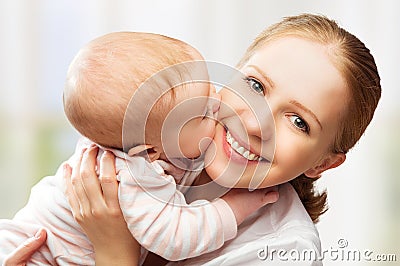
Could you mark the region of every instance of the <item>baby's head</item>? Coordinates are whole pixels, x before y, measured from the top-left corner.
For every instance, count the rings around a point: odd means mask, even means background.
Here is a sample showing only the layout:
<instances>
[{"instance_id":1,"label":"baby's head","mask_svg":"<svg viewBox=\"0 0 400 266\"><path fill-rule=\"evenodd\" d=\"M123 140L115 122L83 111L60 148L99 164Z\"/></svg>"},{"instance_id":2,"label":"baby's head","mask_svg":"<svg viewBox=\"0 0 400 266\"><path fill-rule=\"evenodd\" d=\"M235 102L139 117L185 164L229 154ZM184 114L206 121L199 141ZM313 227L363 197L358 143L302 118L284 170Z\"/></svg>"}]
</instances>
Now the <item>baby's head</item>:
<instances>
[{"instance_id":1,"label":"baby's head","mask_svg":"<svg viewBox=\"0 0 400 266\"><path fill-rule=\"evenodd\" d=\"M181 41L157 34L133 32L118 32L105 35L93 40L81 49L73 60L68 71L64 93L64 108L67 117L72 124L82 135L99 144L106 147L122 149L123 145L122 133L125 113L132 97L137 89L150 77L156 73L171 66L197 60L202 60L202 57L196 49ZM166 89L155 86L146 89L157 90L160 95L162 91L168 91L154 103L147 121L136 121L138 125L146 126L146 143L143 143L143 138L133 139L132 144L151 144L161 151L161 130L162 124L167 115L174 105L192 96L193 93L208 97L210 90L209 84L204 84L196 87L195 93L192 85L188 84ZM174 79L186 73L176 73L175 77L163 76L163 85L171 85L170 79ZM153 103L142 102L140 106L135 106L135 110L139 113L143 108L142 107ZM189 122L185 127L190 128L196 127Z\"/></svg>"}]
</instances>

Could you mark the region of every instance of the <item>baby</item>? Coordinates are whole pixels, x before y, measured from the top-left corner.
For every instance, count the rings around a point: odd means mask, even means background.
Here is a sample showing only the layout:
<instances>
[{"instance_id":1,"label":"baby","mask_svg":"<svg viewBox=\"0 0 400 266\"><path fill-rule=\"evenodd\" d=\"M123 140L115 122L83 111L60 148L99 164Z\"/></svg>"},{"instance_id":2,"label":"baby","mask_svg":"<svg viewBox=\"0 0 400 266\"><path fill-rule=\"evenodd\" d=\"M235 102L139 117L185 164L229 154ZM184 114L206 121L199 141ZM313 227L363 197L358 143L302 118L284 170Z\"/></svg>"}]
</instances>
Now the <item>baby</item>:
<instances>
[{"instance_id":1,"label":"baby","mask_svg":"<svg viewBox=\"0 0 400 266\"><path fill-rule=\"evenodd\" d=\"M267 203L264 193L256 192L234 193L235 197L226 197L231 193L211 202L202 200L187 204L182 191L177 190L177 183L183 187L191 185L197 176L202 152L210 144L215 128L215 116L219 105L214 89L207 81L207 70L200 54L192 47L178 40L161 35L145 33L121 32L106 35L94 40L79 51L69 68L64 94L64 104L66 115L75 128L85 137L78 143L75 154L67 161L73 167L85 148L99 147L98 160L105 151L115 154L119 186L119 202L130 231L143 248L142 258L148 250L170 260L181 260L218 249L226 241L236 237L237 226L249 215ZM54 176L45 177L32 190L28 204L16 214L13 220L0 220L0 261L26 239L43 226L47 232L47 243L31 259L31 264L70 265L94 265L94 252L91 243L72 215L70 208L63 192L62 166ZM177 158L190 158L198 160L179 160L188 171L182 171L165 160ZM167 151L163 145L162 140L168 140ZM164 121L171 121L165 126Z\"/></svg>"}]
</instances>

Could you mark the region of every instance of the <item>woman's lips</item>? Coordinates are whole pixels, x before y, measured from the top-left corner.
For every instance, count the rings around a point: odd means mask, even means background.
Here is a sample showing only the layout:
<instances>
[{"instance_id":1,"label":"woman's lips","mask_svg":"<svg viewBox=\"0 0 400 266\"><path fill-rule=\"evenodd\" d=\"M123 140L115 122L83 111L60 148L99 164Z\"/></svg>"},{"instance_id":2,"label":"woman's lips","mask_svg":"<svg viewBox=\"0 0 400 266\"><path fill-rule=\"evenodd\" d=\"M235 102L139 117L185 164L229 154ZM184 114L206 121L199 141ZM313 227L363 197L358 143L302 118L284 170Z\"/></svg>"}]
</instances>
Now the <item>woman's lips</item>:
<instances>
[{"instance_id":1,"label":"woman's lips","mask_svg":"<svg viewBox=\"0 0 400 266\"><path fill-rule=\"evenodd\" d=\"M240 146L238 142L233 138L231 134L228 129L224 127L223 133L222 136L222 143L223 149L227 157L231 159L233 162L245 164L254 164L259 162L263 158L253 153L249 150L242 146ZM231 148L233 144L234 148Z\"/></svg>"}]
</instances>

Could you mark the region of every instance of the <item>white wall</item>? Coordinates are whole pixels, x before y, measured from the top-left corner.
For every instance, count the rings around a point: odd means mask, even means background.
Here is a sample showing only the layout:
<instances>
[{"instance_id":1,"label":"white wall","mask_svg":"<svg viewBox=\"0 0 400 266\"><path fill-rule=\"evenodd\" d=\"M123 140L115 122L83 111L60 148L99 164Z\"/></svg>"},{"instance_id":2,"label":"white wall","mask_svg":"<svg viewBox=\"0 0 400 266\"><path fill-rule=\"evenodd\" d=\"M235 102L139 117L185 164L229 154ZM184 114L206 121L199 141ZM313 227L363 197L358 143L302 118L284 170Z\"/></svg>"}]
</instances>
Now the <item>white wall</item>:
<instances>
[{"instance_id":1,"label":"white wall","mask_svg":"<svg viewBox=\"0 0 400 266\"><path fill-rule=\"evenodd\" d=\"M324 249L337 247L337 241L344 237L352 249L369 249L377 253L397 253L400 261L399 247L400 243L400 210L397 205L399 201L400 177L397 171L400 142L398 138L400 129L399 85L400 39L400 1L355 0L351 1L282 1L220 0L118 1L92 0L84 1L58 0L24 1L0 1L0 124L0 170L3 175L0 179L0 218L10 217L25 204L31 186L43 175L52 174L60 162L72 153L77 136L67 122L63 114L61 97L66 70L73 56L83 44L100 35L113 31L147 31L165 34L186 41L200 50L206 59L234 65L255 36L268 25L279 20L284 16L308 12L324 14L334 19L365 42L375 56L382 80L383 95L373 122L355 149L349 153L346 163L340 168L327 173L320 182L320 186L328 188L330 209L318 225ZM334 262L327 260L325 265L338 265Z\"/></svg>"}]
</instances>

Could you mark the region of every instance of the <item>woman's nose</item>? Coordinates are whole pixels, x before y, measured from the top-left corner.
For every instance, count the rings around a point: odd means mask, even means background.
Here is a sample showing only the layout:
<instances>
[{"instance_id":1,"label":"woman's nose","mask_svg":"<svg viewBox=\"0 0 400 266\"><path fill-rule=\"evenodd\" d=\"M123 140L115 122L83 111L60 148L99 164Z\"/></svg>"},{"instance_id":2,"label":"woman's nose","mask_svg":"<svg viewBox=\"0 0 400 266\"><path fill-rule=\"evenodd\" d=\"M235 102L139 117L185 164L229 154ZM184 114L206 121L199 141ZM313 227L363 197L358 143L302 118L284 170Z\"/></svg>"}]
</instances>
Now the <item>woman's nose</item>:
<instances>
[{"instance_id":1,"label":"woman's nose","mask_svg":"<svg viewBox=\"0 0 400 266\"><path fill-rule=\"evenodd\" d=\"M258 151L262 157L272 163L274 157L275 149L275 125L272 113L271 113L269 108L264 110L261 112L254 112L248 109L243 111L241 115L242 121L249 138L253 140L252 144ZM259 138L260 142L256 141L253 137Z\"/></svg>"},{"instance_id":2,"label":"woman's nose","mask_svg":"<svg viewBox=\"0 0 400 266\"><path fill-rule=\"evenodd\" d=\"M245 128L249 136L256 136L263 141L268 141L274 138L275 129L274 120L272 114L269 109L257 112L253 107L248 109L243 109L240 115Z\"/></svg>"}]
</instances>

